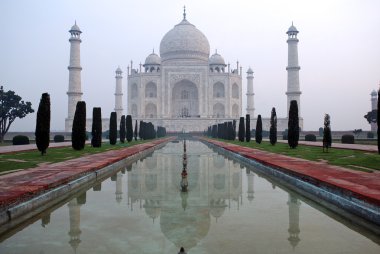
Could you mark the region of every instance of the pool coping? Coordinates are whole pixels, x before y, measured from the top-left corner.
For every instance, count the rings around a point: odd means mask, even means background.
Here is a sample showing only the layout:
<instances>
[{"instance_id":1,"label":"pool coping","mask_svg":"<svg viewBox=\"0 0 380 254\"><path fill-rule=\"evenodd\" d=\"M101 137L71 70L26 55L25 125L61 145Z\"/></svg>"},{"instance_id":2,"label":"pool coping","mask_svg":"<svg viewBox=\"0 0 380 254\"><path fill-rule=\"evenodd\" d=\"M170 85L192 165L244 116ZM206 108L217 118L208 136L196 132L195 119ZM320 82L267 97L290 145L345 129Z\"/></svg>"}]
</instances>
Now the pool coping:
<instances>
[{"instance_id":1,"label":"pool coping","mask_svg":"<svg viewBox=\"0 0 380 254\"><path fill-rule=\"evenodd\" d=\"M81 189L82 186L96 182L119 171L121 166L126 164L130 164L153 152L153 151L162 147L175 138L176 137L169 137L167 138L161 139L150 142L153 145L130 155L112 158L112 163L100 168L95 165L91 166L87 169L85 174L74 176L74 179L70 179L68 182L60 183L52 188L38 194L29 199L10 206L0 212L0 217L1 233L6 231L22 221L26 220L40 213L44 210L60 202L72 194ZM2 226L12 221L11 225L4 227ZM129 147L125 148L112 151L118 151L128 149ZM143 145L148 143L145 143L140 145Z\"/></svg>"},{"instance_id":2,"label":"pool coping","mask_svg":"<svg viewBox=\"0 0 380 254\"><path fill-rule=\"evenodd\" d=\"M254 155L247 156L247 154L242 153L229 147L227 149L220 144L221 141L216 141L205 138L201 138L198 140L205 142L218 150L227 154L241 161L258 169L260 173L279 179L285 186L295 191L312 199L316 198L321 201L324 201L358 217L365 219L366 220L357 222L359 224L367 228L370 227L369 223L373 223L380 227L380 206L376 203L361 199L361 195L353 195L352 190L350 190L338 187L310 176L297 174L288 168L281 167L281 165L276 165L276 162L265 163L265 161L262 161ZM341 214L345 217L349 217L349 215ZM258 149L247 148L253 151ZM376 233L380 233L376 228Z\"/></svg>"}]
</instances>

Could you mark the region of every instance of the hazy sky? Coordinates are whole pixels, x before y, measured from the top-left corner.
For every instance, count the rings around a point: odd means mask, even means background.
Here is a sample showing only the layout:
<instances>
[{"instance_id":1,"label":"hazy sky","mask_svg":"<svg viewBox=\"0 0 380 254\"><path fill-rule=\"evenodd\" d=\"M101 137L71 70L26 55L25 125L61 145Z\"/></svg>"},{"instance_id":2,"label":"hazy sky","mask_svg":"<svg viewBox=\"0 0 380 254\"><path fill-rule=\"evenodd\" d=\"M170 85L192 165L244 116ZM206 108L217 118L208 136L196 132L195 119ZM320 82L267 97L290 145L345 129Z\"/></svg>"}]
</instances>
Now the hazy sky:
<instances>
[{"instance_id":1,"label":"hazy sky","mask_svg":"<svg viewBox=\"0 0 380 254\"><path fill-rule=\"evenodd\" d=\"M238 59L243 68L243 95L246 91L246 71L249 66L254 70L255 115L269 116L272 106L276 107L278 117L286 115L287 50L286 33L292 21L299 31L299 53L301 97L301 113L304 118L304 130L316 130L323 125L324 113L330 113L332 130L371 129L363 116L370 108L370 92L380 86L380 0L374 0L285 0L248 1L244 0L225 1L221 0L157 0L110 0L104 1L80 0L0 0L1 45L0 52L0 84L7 90L13 90L27 101L31 101L36 112L42 92L47 92L51 94L52 110L51 130L64 130L64 119L67 115L67 103L69 51L69 31L75 20L82 31L81 55L83 100L87 102L87 110L89 114L94 106L101 106L106 117L114 109L115 71L119 64L125 73L132 59L135 67L151 53L153 48L158 52L161 38L182 19L183 5L187 10L187 19L205 34L209 41L212 53L216 50L234 67ZM9 131L35 131L35 113L23 119L17 119ZM124 74L123 89L125 94L127 83ZM124 108L126 113L127 100L124 95ZM245 115L246 99L244 95L243 103Z\"/></svg>"}]
</instances>

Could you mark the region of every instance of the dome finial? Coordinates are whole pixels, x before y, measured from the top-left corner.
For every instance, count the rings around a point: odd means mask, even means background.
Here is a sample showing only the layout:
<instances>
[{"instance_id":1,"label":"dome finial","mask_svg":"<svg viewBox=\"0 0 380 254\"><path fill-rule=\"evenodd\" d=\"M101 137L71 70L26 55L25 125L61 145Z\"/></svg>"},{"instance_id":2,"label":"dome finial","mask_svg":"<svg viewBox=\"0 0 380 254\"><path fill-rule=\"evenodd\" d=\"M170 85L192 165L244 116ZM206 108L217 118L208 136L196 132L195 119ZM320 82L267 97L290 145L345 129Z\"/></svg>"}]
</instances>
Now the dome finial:
<instances>
[{"instance_id":1,"label":"dome finial","mask_svg":"<svg viewBox=\"0 0 380 254\"><path fill-rule=\"evenodd\" d=\"M184 6L183 19L186 20L186 6Z\"/></svg>"},{"instance_id":2,"label":"dome finial","mask_svg":"<svg viewBox=\"0 0 380 254\"><path fill-rule=\"evenodd\" d=\"M153 55L155 52L154 51L154 47L153 50Z\"/></svg>"}]
</instances>

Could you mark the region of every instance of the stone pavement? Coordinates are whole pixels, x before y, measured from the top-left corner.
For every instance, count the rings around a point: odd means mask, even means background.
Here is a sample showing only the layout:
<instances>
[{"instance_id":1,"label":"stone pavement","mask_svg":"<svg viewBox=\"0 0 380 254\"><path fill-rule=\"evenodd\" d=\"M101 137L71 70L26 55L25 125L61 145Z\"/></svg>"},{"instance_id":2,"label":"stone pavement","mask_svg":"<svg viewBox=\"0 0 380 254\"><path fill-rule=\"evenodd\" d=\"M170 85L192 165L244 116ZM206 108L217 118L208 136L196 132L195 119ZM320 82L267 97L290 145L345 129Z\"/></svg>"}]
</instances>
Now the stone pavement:
<instances>
[{"instance_id":1,"label":"stone pavement","mask_svg":"<svg viewBox=\"0 0 380 254\"><path fill-rule=\"evenodd\" d=\"M345 149L358 150L363 151L374 152L378 152L378 149L376 145L372 145L352 144L348 144L336 143L332 143L332 148ZM318 142L304 141L299 141L298 143L302 145L315 146L323 147L322 146L322 142L316 141ZM279 143L286 143L289 141L285 140L278 140Z\"/></svg>"},{"instance_id":2,"label":"stone pavement","mask_svg":"<svg viewBox=\"0 0 380 254\"><path fill-rule=\"evenodd\" d=\"M376 206L380 206L380 172L372 173L368 173L360 171L356 171L337 166L329 165L325 163L306 160L268 152L256 149L241 146L204 138L208 142L212 143L229 151L240 154L240 155L257 161L263 164L277 169L317 186L326 186L329 188L337 190L354 198L365 201Z\"/></svg>"},{"instance_id":3,"label":"stone pavement","mask_svg":"<svg viewBox=\"0 0 380 254\"><path fill-rule=\"evenodd\" d=\"M22 201L25 201L42 193L48 190L65 184L80 177L89 173L105 167L123 159L165 142L173 138L166 138L164 139L159 139L149 142L132 146L117 150L113 150L101 153L89 155L74 159L52 164L44 165L34 168L20 171L0 176L0 211Z\"/></svg>"}]
</instances>

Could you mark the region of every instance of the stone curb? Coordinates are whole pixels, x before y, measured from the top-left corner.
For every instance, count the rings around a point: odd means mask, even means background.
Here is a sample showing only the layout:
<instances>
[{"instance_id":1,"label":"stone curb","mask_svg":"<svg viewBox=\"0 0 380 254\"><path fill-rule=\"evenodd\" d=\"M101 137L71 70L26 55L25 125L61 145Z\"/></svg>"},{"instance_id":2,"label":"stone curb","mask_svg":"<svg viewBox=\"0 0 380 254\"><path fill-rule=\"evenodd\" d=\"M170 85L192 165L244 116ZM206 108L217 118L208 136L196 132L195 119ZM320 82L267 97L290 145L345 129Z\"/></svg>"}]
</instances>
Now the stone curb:
<instances>
[{"instance_id":1,"label":"stone curb","mask_svg":"<svg viewBox=\"0 0 380 254\"><path fill-rule=\"evenodd\" d=\"M215 148L222 153L227 154L247 164L255 167L262 174L276 178L285 186L309 198L314 200L316 199L325 201L344 210L379 226L380 226L380 206L351 196L344 189L340 189L337 187L333 188L321 181L317 181L311 182L299 177L286 169L272 165L266 165L257 160L252 159L233 151L224 148L206 139L199 139ZM369 228L368 222L362 220L359 224L373 231L373 228ZM380 233L377 228L375 232ZM340 215L347 217L343 214ZM353 218L347 218L351 220Z\"/></svg>"}]
</instances>

